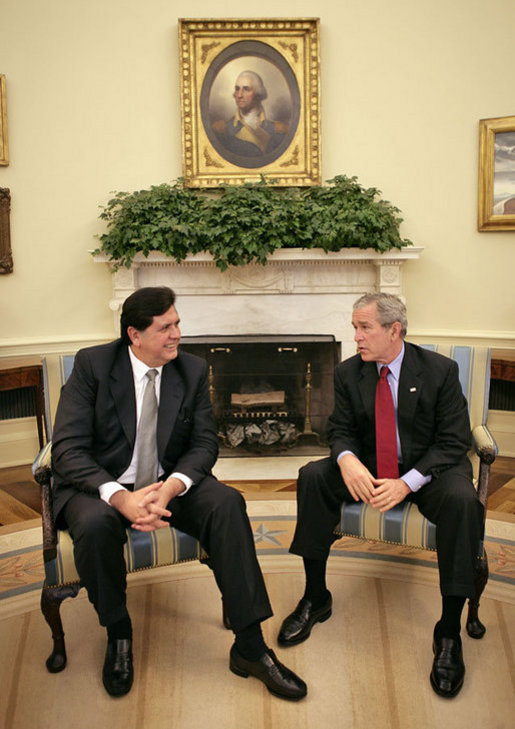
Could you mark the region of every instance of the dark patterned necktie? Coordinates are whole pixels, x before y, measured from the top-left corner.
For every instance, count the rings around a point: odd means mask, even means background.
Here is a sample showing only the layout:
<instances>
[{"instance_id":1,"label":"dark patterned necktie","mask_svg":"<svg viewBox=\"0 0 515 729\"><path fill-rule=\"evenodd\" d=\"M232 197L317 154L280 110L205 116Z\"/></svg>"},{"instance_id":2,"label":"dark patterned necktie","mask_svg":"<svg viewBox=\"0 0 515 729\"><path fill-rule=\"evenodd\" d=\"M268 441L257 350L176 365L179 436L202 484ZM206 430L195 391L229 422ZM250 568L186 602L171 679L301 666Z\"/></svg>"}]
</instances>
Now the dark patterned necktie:
<instances>
[{"instance_id":1,"label":"dark patterned necktie","mask_svg":"<svg viewBox=\"0 0 515 729\"><path fill-rule=\"evenodd\" d=\"M380 372L380 377L376 387L375 410L376 436L377 478L399 478L395 412L392 395L388 381L387 376L390 371L387 366L383 366Z\"/></svg>"},{"instance_id":2,"label":"dark patterned necktie","mask_svg":"<svg viewBox=\"0 0 515 729\"><path fill-rule=\"evenodd\" d=\"M158 408L155 387L155 378L158 373L156 369L150 369L146 374L148 381L145 387L138 429L137 470L134 488L135 490L157 481L158 467L157 440L157 418Z\"/></svg>"}]
</instances>

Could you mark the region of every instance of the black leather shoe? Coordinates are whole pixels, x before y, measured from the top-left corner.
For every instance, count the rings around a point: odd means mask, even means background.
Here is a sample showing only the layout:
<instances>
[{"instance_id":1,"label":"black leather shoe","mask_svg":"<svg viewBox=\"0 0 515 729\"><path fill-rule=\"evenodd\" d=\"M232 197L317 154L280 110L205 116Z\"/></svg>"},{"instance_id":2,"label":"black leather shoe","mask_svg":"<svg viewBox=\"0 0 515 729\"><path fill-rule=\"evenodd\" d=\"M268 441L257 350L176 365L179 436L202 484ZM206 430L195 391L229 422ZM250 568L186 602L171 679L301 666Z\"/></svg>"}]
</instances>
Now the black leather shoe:
<instances>
[{"instance_id":1,"label":"black leather shoe","mask_svg":"<svg viewBox=\"0 0 515 729\"><path fill-rule=\"evenodd\" d=\"M327 620L332 615L332 597L330 592L326 603L321 607L315 610L310 601L305 598L301 599L296 608L283 622L278 637L279 644L286 646L291 646L300 643L308 638L315 623Z\"/></svg>"},{"instance_id":2,"label":"black leather shoe","mask_svg":"<svg viewBox=\"0 0 515 729\"><path fill-rule=\"evenodd\" d=\"M126 694L130 691L133 681L133 668L132 641L129 639L120 639L110 642L108 642L106 652L102 675L103 683L106 690L111 696L121 696Z\"/></svg>"},{"instance_id":3,"label":"black leather shoe","mask_svg":"<svg viewBox=\"0 0 515 729\"><path fill-rule=\"evenodd\" d=\"M465 666L463 660L461 638L456 639L443 637L438 639L435 635L433 643L434 660L430 677L431 684L435 692L442 697L451 698L455 696L460 690L463 684L465 671Z\"/></svg>"},{"instance_id":4,"label":"black leather shoe","mask_svg":"<svg viewBox=\"0 0 515 729\"><path fill-rule=\"evenodd\" d=\"M248 661L241 656L233 645L230 652L230 670L237 675L246 678L250 675L255 677L262 681L274 696L290 700L299 700L307 695L307 687L304 681L279 661L272 650L268 649L266 653L257 661Z\"/></svg>"}]
</instances>

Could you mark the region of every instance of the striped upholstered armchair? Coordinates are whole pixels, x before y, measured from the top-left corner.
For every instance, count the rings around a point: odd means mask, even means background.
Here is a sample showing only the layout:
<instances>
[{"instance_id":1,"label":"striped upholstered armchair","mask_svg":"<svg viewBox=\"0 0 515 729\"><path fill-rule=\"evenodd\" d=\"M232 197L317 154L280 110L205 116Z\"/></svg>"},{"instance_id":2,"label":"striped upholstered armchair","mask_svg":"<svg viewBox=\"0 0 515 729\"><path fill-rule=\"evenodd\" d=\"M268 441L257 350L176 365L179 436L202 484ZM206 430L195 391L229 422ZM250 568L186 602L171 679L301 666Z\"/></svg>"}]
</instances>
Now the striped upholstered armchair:
<instances>
[{"instance_id":1,"label":"striped upholstered armchair","mask_svg":"<svg viewBox=\"0 0 515 729\"><path fill-rule=\"evenodd\" d=\"M52 502L52 476L50 458L51 440L39 454L32 467L35 479L41 487L42 503L43 550L45 576L41 597L41 610L52 631L53 649L46 662L47 669L54 674L66 667L66 654L63 628L60 613L61 602L69 597L75 597L82 587L74 563L72 541L68 531L56 529L53 517ZM128 573L197 560L209 563L207 557L203 552L197 540L175 528L171 527L153 532L141 532L128 528L125 555ZM44 359L43 366L46 393L47 423L52 423L50 410L52 397L50 381L58 379L62 387L73 367L74 354ZM225 613L223 617L224 625L228 625Z\"/></svg>"},{"instance_id":2,"label":"striped upholstered armchair","mask_svg":"<svg viewBox=\"0 0 515 729\"><path fill-rule=\"evenodd\" d=\"M454 359L459 366L459 376L463 392L468 402L473 438L473 449L471 455L478 494L486 513L490 467L497 454L497 446L487 426L490 374L490 349L483 347L423 344L422 346ZM436 527L421 515L416 505L412 503L403 503L382 514L362 502L343 505L340 519L334 534L339 537L350 536L405 546L436 551ZM478 617L479 600L488 580L488 567L486 551L481 543L477 561L476 578L476 596L469 601L466 626L468 634L474 638L482 638L486 629Z\"/></svg>"}]
</instances>

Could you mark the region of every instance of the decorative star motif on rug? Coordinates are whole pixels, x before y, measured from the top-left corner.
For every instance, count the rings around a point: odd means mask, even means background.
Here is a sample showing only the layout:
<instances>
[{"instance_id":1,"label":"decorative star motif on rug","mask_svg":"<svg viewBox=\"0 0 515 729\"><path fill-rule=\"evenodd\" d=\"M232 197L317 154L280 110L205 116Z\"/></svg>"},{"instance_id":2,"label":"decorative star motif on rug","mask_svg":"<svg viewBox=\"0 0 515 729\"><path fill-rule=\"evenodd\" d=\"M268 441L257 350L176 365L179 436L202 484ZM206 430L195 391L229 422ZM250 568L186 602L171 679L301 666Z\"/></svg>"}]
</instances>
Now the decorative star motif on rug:
<instances>
[{"instance_id":1,"label":"decorative star motif on rug","mask_svg":"<svg viewBox=\"0 0 515 729\"><path fill-rule=\"evenodd\" d=\"M280 543L276 536L286 532L288 530L272 530L267 527L264 523L261 523L258 528L254 530L254 540L256 543L263 542L268 542L273 544L280 545Z\"/></svg>"}]
</instances>

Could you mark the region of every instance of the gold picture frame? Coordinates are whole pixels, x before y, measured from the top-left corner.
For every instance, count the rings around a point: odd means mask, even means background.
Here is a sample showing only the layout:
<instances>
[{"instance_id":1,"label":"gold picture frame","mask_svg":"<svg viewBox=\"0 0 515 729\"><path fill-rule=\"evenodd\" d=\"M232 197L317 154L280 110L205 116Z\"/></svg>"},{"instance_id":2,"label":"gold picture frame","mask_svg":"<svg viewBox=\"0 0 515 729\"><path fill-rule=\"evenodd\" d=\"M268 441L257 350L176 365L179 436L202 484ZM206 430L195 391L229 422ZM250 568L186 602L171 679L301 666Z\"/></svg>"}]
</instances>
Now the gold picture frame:
<instances>
[{"instance_id":1,"label":"gold picture frame","mask_svg":"<svg viewBox=\"0 0 515 729\"><path fill-rule=\"evenodd\" d=\"M515 116L480 119L479 138L479 174L478 197L478 231L515 231Z\"/></svg>"},{"instance_id":2,"label":"gold picture frame","mask_svg":"<svg viewBox=\"0 0 515 729\"><path fill-rule=\"evenodd\" d=\"M0 165L7 166L9 163L8 147L7 124L6 95L5 75L0 74Z\"/></svg>"},{"instance_id":3,"label":"gold picture frame","mask_svg":"<svg viewBox=\"0 0 515 729\"><path fill-rule=\"evenodd\" d=\"M309 186L321 183L320 160L320 99L319 18L297 19L179 19L179 34L183 161L183 176L187 185L194 187L216 187L220 185L258 181L263 176L281 186ZM245 72L251 72L252 83L251 92L257 98L250 116L243 116L244 111L235 97L236 81L241 78L241 88L249 88L244 77Z\"/></svg>"}]
</instances>

